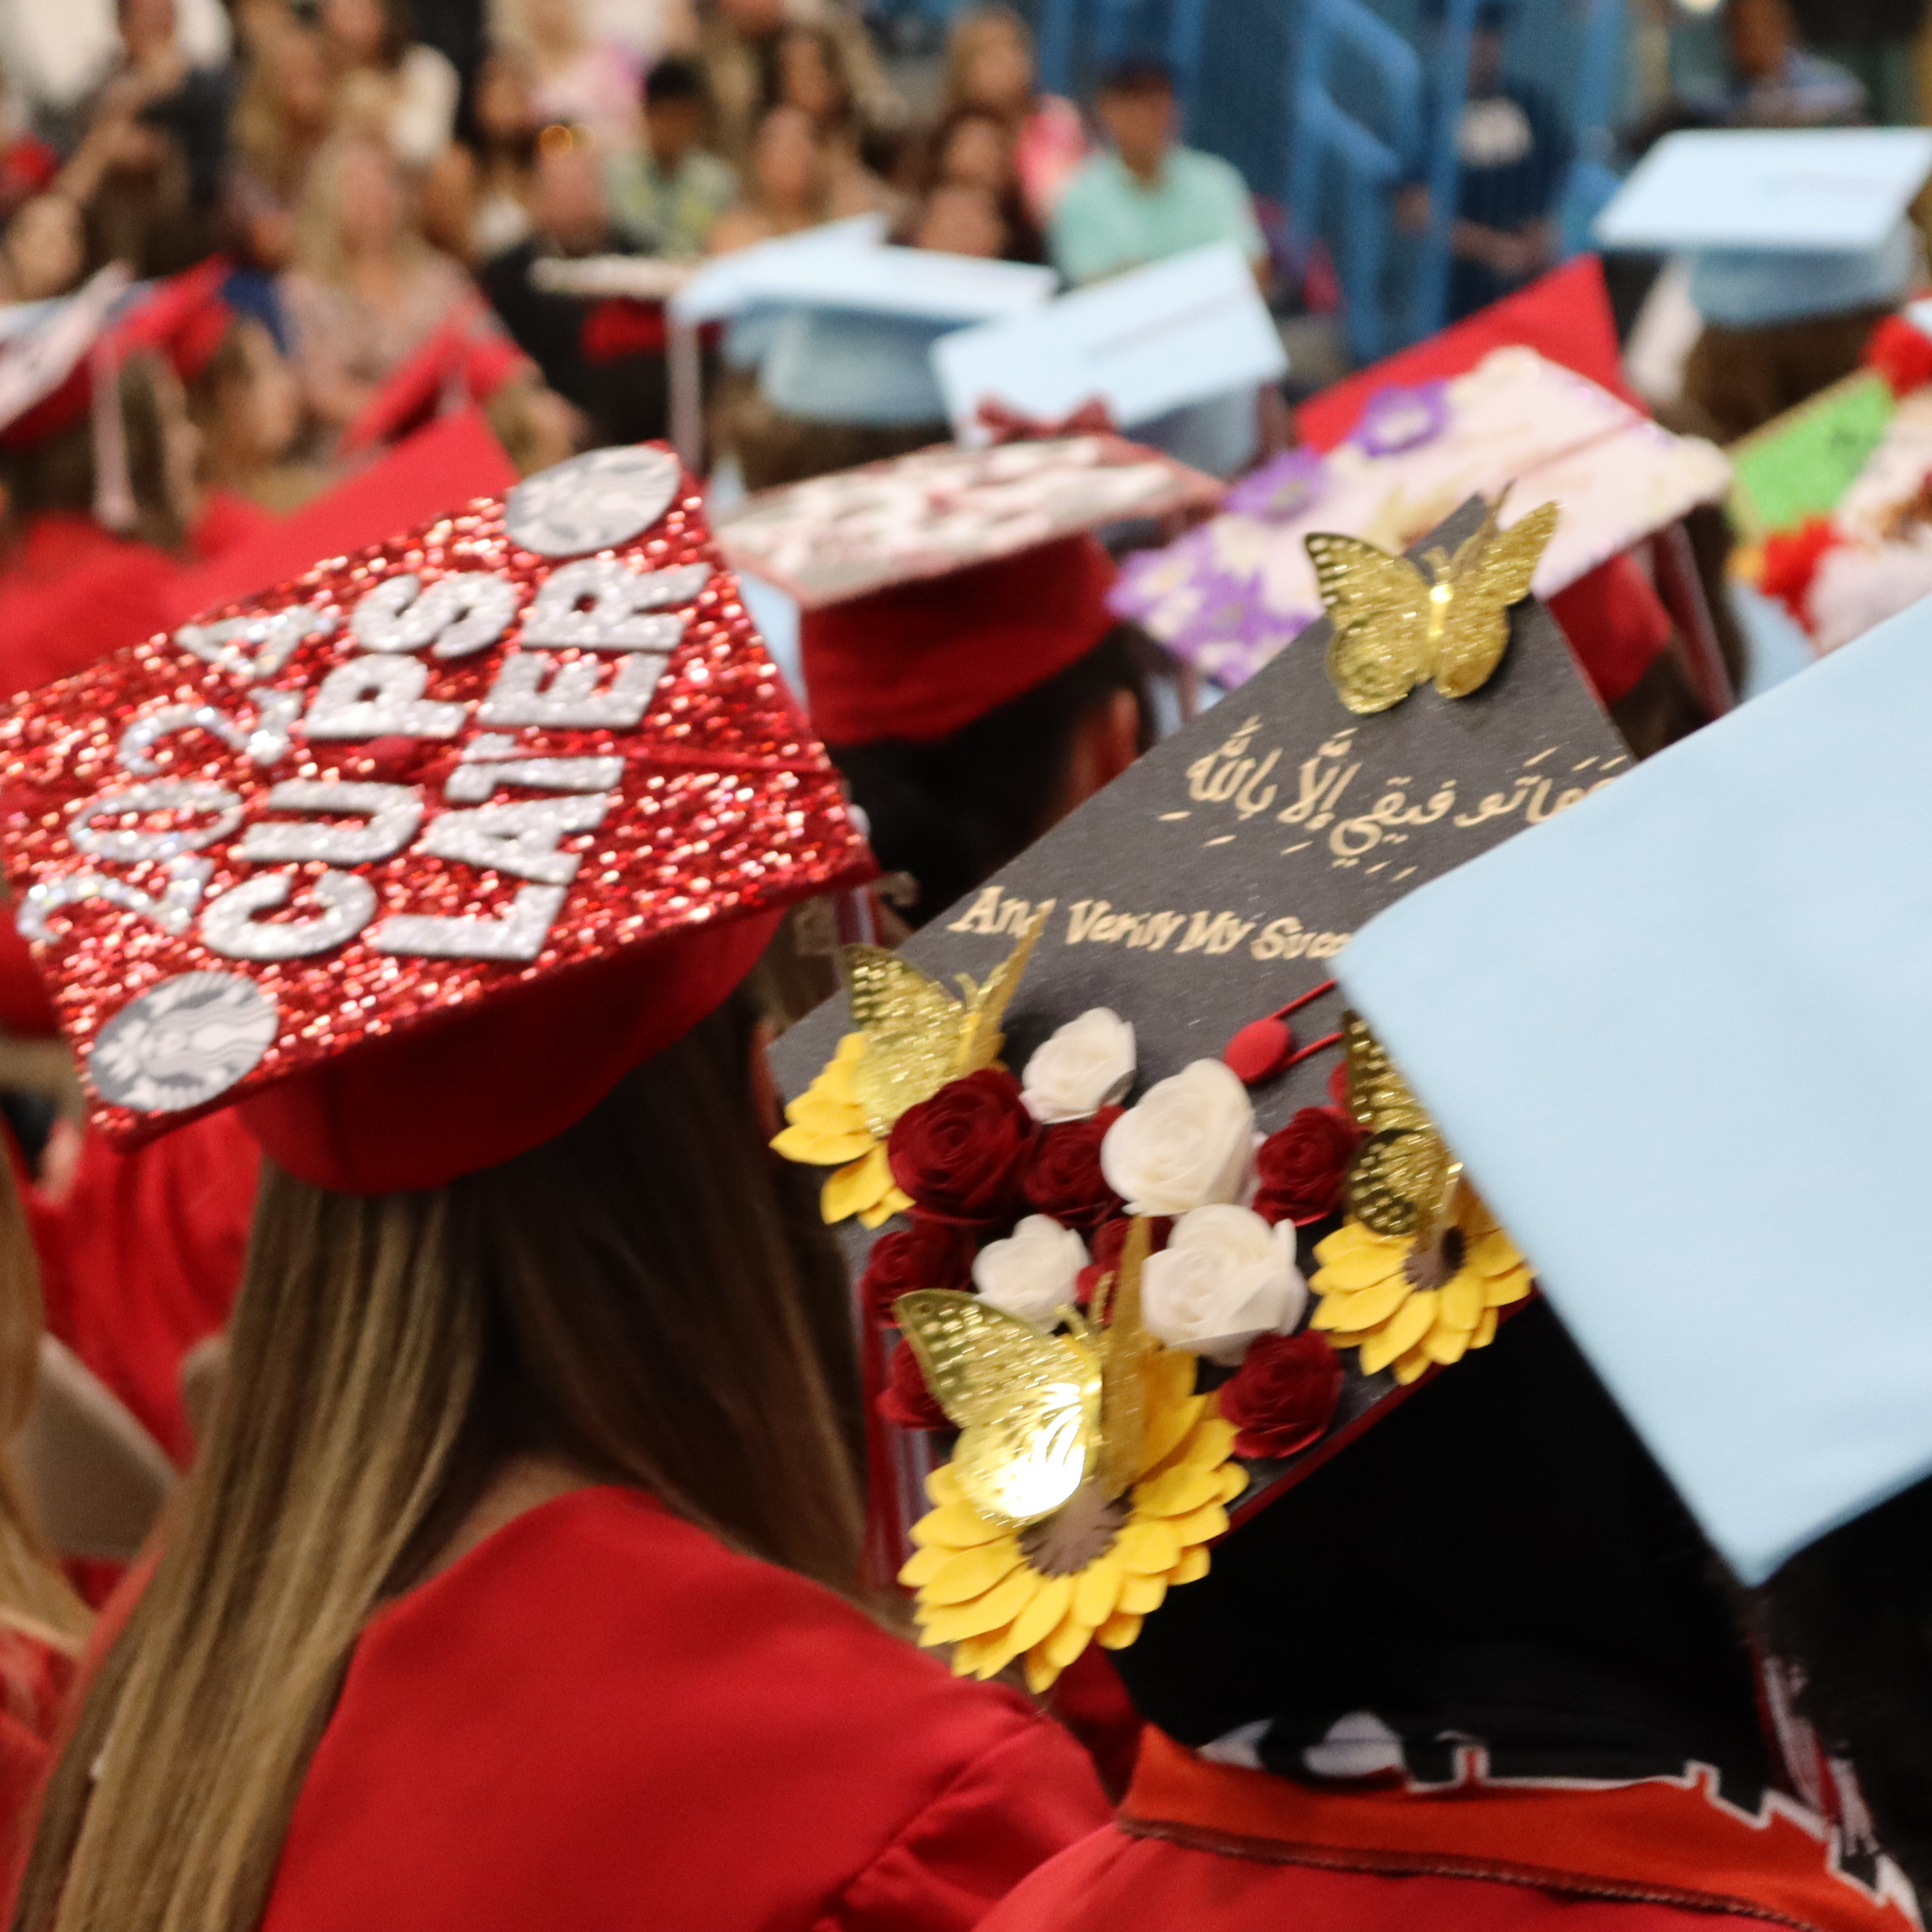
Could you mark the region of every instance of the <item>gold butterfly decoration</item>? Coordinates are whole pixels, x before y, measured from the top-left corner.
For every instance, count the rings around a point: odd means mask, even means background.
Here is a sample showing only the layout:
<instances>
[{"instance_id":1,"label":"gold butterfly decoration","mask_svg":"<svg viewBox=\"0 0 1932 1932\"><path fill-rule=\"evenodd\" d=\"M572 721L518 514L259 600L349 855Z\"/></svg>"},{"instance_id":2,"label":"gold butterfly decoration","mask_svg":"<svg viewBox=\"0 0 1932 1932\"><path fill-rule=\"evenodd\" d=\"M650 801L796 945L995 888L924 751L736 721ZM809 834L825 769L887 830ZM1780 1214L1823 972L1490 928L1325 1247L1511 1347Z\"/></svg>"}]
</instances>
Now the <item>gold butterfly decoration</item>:
<instances>
[{"instance_id":1,"label":"gold butterfly decoration","mask_svg":"<svg viewBox=\"0 0 1932 1932\"><path fill-rule=\"evenodd\" d=\"M1349 1108L1366 1136L1351 1169L1346 1190L1349 1213L1376 1234L1398 1237L1417 1236L1423 1246L1430 1242L1452 1215L1462 1168L1364 1022L1350 1012L1342 1020Z\"/></svg>"},{"instance_id":2,"label":"gold butterfly decoration","mask_svg":"<svg viewBox=\"0 0 1932 1932\"><path fill-rule=\"evenodd\" d=\"M1505 531L1498 530L1501 497L1476 532L1450 554L1436 548L1424 554L1432 581L1406 557L1392 555L1358 538L1331 533L1310 533L1304 540L1334 631L1326 661L1329 675L1346 707L1365 716L1391 708L1430 677L1444 698L1466 697L1486 682L1499 664L1508 643L1508 609L1528 593L1534 570L1558 522L1558 506L1546 502Z\"/></svg>"},{"instance_id":3,"label":"gold butterfly decoration","mask_svg":"<svg viewBox=\"0 0 1932 1932\"><path fill-rule=\"evenodd\" d=\"M882 1140L904 1112L929 1098L948 1082L993 1064L1004 1044L1000 1024L1045 923L1044 911L1028 924L1014 950L980 986L966 974L958 975L964 997L956 999L944 986L902 956L877 946L851 945L841 949L853 1020L866 1044L851 1070L851 1091L874 1137Z\"/></svg>"},{"instance_id":4,"label":"gold butterfly decoration","mask_svg":"<svg viewBox=\"0 0 1932 1932\"><path fill-rule=\"evenodd\" d=\"M894 1310L935 1399L962 1432L950 1470L963 1498L988 1520L1018 1530L1054 1514L1091 1478L1109 1499L1126 1491L1138 1474L1145 1425L1144 1359L1155 1346L1140 1320L1139 1278L1150 1245L1147 1222L1133 1222L1112 1284L1112 1320L1106 1321L1108 1282L1103 1282L1088 1319L1069 1308L1061 1312L1068 1334L1051 1334L964 1292L922 1289L898 1298Z\"/></svg>"}]
</instances>

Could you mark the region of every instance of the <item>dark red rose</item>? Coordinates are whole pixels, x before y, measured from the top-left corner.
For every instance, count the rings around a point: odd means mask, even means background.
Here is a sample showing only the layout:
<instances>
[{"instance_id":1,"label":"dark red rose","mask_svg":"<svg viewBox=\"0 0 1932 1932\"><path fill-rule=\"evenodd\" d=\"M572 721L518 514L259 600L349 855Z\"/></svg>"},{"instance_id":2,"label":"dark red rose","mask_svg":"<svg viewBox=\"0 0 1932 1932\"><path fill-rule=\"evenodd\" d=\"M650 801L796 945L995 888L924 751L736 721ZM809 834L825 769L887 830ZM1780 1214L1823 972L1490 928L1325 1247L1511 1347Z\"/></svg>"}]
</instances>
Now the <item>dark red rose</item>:
<instances>
[{"instance_id":1,"label":"dark red rose","mask_svg":"<svg viewBox=\"0 0 1932 1932\"><path fill-rule=\"evenodd\" d=\"M887 1156L897 1185L928 1214L970 1222L994 1220L1012 1201L1036 1126L1022 1103L1020 1082L1004 1070L988 1068L952 1081L926 1101L908 1109L891 1130Z\"/></svg>"},{"instance_id":2,"label":"dark red rose","mask_svg":"<svg viewBox=\"0 0 1932 1932\"><path fill-rule=\"evenodd\" d=\"M1076 1280L1076 1299L1082 1310L1088 1308L1103 1275L1118 1268L1120 1254L1132 1221L1122 1215L1103 1222L1088 1241L1090 1264L1080 1272ZM1165 1246L1173 1224L1172 1217L1157 1216L1149 1219L1149 1252L1157 1252Z\"/></svg>"},{"instance_id":3,"label":"dark red rose","mask_svg":"<svg viewBox=\"0 0 1932 1932\"><path fill-rule=\"evenodd\" d=\"M1120 1210L1122 1200L1107 1184L1100 1168L1100 1144L1107 1130L1124 1110L1108 1106L1088 1118L1054 1124L1042 1130L1030 1150L1022 1178L1022 1190L1030 1206L1066 1226L1084 1229Z\"/></svg>"},{"instance_id":4,"label":"dark red rose","mask_svg":"<svg viewBox=\"0 0 1932 1932\"><path fill-rule=\"evenodd\" d=\"M927 1388L916 1353L909 1345L902 1344L894 1350L887 1370L887 1385L876 1399L877 1412L883 1420L903 1430L944 1430L954 1426Z\"/></svg>"},{"instance_id":5,"label":"dark red rose","mask_svg":"<svg viewBox=\"0 0 1932 1932\"><path fill-rule=\"evenodd\" d=\"M1264 1334L1251 1342L1240 1370L1219 1391L1222 1414L1237 1426L1236 1452L1242 1456L1259 1459L1289 1456L1313 1444L1326 1432L1334 1417L1345 1378L1340 1355L1324 1336L1312 1331L1292 1336Z\"/></svg>"},{"instance_id":6,"label":"dark red rose","mask_svg":"<svg viewBox=\"0 0 1932 1932\"><path fill-rule=\"evenodd\" d=\"M896 1325L894 1304L900 1295L920 1289L959 1289L967 1286L976 1246L970 1232L956 1225L914 1216L909 1226L885 1234L871 1248L860 1288L863 1303L878 1320Z\"/></svg>"},{"instance_id":7,"label":"dark red rose","mask_svg":"<svg viewBox=\"0 0 1932 1932\"><path fill-rule=\"evenodd\" d=\"M1352 1120L1330 1108L1304 1108L1263 1143L1256 1156L1259 1188L1253 1204L1256 1212L1272 1222L1287 1220L1300 1226L1312 1223L1336 1212L1340 1204L1343 1181L1360 1144L1361 1135Z\"/></svg>"}]
</instances>

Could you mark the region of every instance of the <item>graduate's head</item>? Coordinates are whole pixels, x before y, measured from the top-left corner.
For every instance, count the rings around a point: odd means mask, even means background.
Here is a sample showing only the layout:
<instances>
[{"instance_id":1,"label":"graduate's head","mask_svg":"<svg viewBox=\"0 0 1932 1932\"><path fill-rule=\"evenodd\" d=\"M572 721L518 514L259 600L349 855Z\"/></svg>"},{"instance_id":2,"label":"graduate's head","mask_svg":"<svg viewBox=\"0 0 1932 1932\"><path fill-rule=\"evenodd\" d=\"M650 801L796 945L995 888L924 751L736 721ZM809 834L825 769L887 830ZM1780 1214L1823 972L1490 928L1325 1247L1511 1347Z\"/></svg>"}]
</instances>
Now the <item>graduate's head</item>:
<instances>
[{"instance_id":1,"label":"graduate's head","mask_svg":"<svg viewBox=\"0 0 1932 1932\"><path fill-rule=\"evenodd\" d=\"M106 795L77 802L83 847L100 827L116 863L186 841L203 909L174 930L135 914L116 1030L86 1054L103 1132L232 1104L265 1150L264 1180L223 1391L181 1516L125 1641L106 1663L56 1782L21 1922L70 1932L142 1922L256 1923L296 1793L358 1634L376 1605L424 1576L506 1460L521 1457L646 1491L736 1547L856 1592L860 1522L848 1292L804 1178L766 1151L779 1118L761 1066L760 1011L742 988L789 902L870 872L830 766L784 692L711 548L698 494L666 451L606 451L344 562L161 646L44 704L106 732ZM73 874L41 944L57 976L127 910ZM307 714L302 769L271 742L235 738L212 714L279 687ZM157 669L169 688L201 677L204 710L155 712L145 680ZM104 1782L89 1773L110 1727L117 1741ZM164 1800L148 1770L172 1766Z\"/></svg>"},{"instance_id":2,"label":"graduate's head","mask_svg":"<svg viewBox=\"0 0 1932 1932\"><path fill-rule=\"evenodd\" d=\"M1079 537L805 614L800 629L804 670L812 716L868 819L873 847L885 869L910 874L918 890L908 916L917 925L964 896L1130 764L1152 740L1152 711L1147 680L1151 646L1106 606L1114 568L1097 541Z\"/></svg>"},{"instance_id":3,"label":"graduate's head","mask_svg":"<svg viewBox=\"0 0 1932 1932\"><path fill-rule=\"evenodd\" d=\"M1178 136L1180 112L1171 73L1163 62L1139 57L1117 64L1104 79L1096 97L1095 111L1108 138L1124 164L1138 174L1154 171Z\"/></svg>"}]
</instances>

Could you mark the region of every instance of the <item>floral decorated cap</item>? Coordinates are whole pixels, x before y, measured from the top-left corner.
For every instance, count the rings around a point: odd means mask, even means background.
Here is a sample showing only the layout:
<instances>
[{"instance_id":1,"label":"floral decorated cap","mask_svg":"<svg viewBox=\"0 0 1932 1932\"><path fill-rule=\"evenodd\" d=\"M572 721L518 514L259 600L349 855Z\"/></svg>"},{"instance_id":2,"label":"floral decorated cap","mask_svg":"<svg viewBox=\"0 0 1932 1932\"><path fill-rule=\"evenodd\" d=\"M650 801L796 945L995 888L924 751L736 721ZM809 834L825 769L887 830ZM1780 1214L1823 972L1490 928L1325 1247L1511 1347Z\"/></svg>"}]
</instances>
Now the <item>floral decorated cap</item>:
<instances>
[{"instance_id":1,"label":"floral decorated cap","mask_svg":"<svg viewBox=\"0 0 1932 1932\"><path fill-rule=\"evenodd\" d=\"M788 698L711 542L697 490L666 449L652 445L596 451L380 544L328 558L290 584L228 604L17 701L0 724L8 882L104 1132L133 1144L213 1108L235 1105L276 1159L305 1178L352 1192L433 1186L532 1146L588 1111L626 1070L715 1007L751 964L784 904L872 869L829 763Z\"/></svg>"},{"instance_id":2,"label":"floral decorated cap","mask_svg":"<svg viewBox=\"0 0 1932 1932\"><path fill-rule=\"evenodd\" d=\"M1932 802L1918 696L1932 700L1932 616L1922 604L1664 753L1599 799L1421 891L1370 923L1338 963L1339 973L1500 1215L1532 1254L1558 1312L1714 1544L1746 1582L1760 1582L1800 1547L1932 1472L1932 1324L1920 1231L1910 1210L1860 1214L1848 1238L1846 1202L1916 1202L1922 1194L1927 1130L1918 1074L1932 1062L1924 986L1932 964L1922 836Z\"/></svg>"},{"instance_id":3,"label":"floral decorated cap","mask_svg":"<svg viewBox=\"0 0 1932 1932\"><path fill-rule=\"evenodd\" d=\"M928 1642L951 1644L957 1668L990 1675L1016 1659L1044 1687L1090 1642L1126 1646L1171 1588L1206 1574L1214 1540L1340 1448L1396 1397L1486 1345L1532 1284L1518 1252L1370 1034L1343 1011L1330 962L1373 913L1617 777L1628 759L1546 614L1522 598L1554 506L1505 532L1472 505L1439 531L1419 565L1335 538L1324 566L1335 612L1227 703L1165 742L897 954L850 951L848 997L799 1025L776 1051L790 1106L779 1151L823 1168L825 1218L852 1227L872 1314L904 1336L884 1367L882 1413L901 1428L958 1432L903 1568Z\"/></svg>"},{"instance_id":4,"label":"floral decorated cap","mask_svg":"<svg viewBox=\"0 0 1932 1932\"><path fill-rule=\"evenodd\" d=\"M1222 494L1220 482L1163 454L1108 434L1017 440L982 449L948 444L758 494L719 520L718 540L734 568L770 582L809 611L1010 556L1114 523L1214 505Z\"/></svg>"}]
</instances>

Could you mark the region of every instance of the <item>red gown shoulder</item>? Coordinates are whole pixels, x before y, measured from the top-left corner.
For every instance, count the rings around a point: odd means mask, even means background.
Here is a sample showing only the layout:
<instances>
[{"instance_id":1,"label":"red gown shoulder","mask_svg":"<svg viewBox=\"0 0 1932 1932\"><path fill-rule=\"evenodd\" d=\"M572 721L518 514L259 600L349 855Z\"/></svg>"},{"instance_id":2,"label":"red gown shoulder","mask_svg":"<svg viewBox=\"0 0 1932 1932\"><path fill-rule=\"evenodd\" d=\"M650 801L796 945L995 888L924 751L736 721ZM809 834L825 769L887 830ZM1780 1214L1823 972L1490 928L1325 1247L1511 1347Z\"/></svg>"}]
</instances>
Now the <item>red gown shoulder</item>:
<instances>
[{"instance_id":1,"label":"red gown shoulder","mask_svg":"<svg viewBox=\"0 0 1932 1932\"><path fill-rule=\"evenodd\" d=\"M964 1932L1028 1871L1106 1820L1108 1810L1085 1757L1069 1738L1011 1691L953 1680L934 1662L809 1580L730 1551L644 1496L599 1487L532 1510L370 1622L296 1805L263 1932L361 1932L385 1924L423 1932L515 1932L567 1924L573 1931Z\"/></svg>"}]
</instances>

